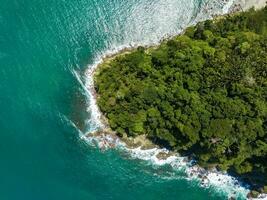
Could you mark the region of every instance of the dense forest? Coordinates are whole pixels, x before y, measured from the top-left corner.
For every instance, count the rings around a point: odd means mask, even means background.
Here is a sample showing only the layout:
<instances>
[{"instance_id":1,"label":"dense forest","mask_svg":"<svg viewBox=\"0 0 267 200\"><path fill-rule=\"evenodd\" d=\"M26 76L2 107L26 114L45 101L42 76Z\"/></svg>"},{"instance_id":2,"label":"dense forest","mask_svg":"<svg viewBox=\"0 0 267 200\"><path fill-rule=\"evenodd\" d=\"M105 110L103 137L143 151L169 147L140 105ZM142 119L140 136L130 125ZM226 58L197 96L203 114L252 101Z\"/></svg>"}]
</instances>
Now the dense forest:
<instances>
[{"instance_id":1,"label":"dense forest","mask_svg":"<svg viewBox=\"0 0 267 200\"><path fill-rule=\"evenodd\" d=\"M95 89L99 95L98 104L101 110L107 118L112 129L116 131L119 136L127 135L133 137L145 133L153 142L157 143L186 155L194 155L200 164L205 167L215 166L222 170L227 170L237 174L241 174L249 180L262 186L267 185L267 6L263 9L256 11L252 9L248 11L199 23L195 26L187 28L184 34L162 42L159 46L149 48L139 47L135 50L117 56L111 60L102 63L95 76Z\"/></svg>"}]
</instances>

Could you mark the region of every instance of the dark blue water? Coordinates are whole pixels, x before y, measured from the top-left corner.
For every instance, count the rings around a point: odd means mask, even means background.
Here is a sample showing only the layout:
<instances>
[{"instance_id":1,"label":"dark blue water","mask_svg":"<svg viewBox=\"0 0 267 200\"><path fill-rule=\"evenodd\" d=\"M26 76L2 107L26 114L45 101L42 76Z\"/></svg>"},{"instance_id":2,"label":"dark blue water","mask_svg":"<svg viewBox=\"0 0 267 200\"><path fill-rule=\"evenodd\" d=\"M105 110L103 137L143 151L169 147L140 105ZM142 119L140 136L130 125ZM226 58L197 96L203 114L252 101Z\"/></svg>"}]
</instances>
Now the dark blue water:
<instances>
[{"instance_id":1,"label":"dark blue water","mask_svg":"<svg viewBox=\"0 0 267 200\"><path fill-rule=\"evenodd\" d=\"M114 199L179 199L183 200L208 199L226 199L224 195L211 189L200 188L197 183L180 179L175 172L167 173L169 167L154 168L147 163L129 159L114 151L103 152L85 143L79 136L79 132L70 122L74 123L80 130L85 132L88 127L87 121L91 111L86 111L86 96L84 91L74 75L74 71L82 75L85 70L93 63L97 55L114 48L132 43L139 43L146 44L157 41L168 34L175 34L193 20L203 2L195 0L77 0L0 0L0 200L52 200L56 199L73 200Z\"/></svg>"}]
</instances>

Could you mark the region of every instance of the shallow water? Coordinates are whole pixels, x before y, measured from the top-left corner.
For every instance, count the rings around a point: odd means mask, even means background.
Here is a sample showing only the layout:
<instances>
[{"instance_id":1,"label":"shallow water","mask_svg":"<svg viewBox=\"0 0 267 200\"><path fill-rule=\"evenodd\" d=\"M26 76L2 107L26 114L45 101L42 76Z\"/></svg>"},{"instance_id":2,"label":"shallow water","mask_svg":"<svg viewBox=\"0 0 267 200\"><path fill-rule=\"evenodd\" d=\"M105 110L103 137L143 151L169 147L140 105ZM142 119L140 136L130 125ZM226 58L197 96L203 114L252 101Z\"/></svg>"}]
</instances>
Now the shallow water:
<instances>
[{"instance_id":1,"label":"shallow water","mask_svg":"<svg viewBox=\"0 0 267 200\"><path fill-rule=\"evenodd\" d=\"M90 100L87 93L77 79L75 73L79 74L82 82L86 83L84 72L93 65L99 55L124 45L147 44L158 42L161 38L178 33L185 27L196 19L203 19L211 13L204 13L201 7L211 1L189 0L81 0L77 1L69 0L48 0L44 1L30 0L0 0L0 159L0 200L6 200L25 199L29 200L66 199L84 200L93 199L183 199L226 199L226 194L211 188L207 189L201 188L196 181L191 181L181 178L181 172L171 170L168 166L156 167L147 162L129 158L122 153L114 150L102 151L86 143L79 135L97 126L90 109ZM214 6L221 12L224 7L215 2Z\"/></svg>"}]
</instances>

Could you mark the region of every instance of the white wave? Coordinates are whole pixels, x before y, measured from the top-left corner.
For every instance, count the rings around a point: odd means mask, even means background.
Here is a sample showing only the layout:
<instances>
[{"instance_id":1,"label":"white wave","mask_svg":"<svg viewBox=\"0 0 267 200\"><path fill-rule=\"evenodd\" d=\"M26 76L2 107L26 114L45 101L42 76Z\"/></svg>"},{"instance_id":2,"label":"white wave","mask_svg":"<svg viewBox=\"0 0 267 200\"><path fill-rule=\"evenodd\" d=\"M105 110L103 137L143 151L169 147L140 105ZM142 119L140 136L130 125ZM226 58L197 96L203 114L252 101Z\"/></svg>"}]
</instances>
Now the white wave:
<instances>
[{"instance_id":1,"label":"white wave","mask_svg":"<svg viewBox=\"0 0 267 200\"><path fill-rule=\"evenodd\" d=\"M135 149L125 149L130 153L131 157L140 159L148 161L152 164L159 166L166 165L170 165L174 170L184 172L186 173L186 179L191 181L192 180L198 180L199 186L216 190L217 192L224 193L228 198L232 197L245 199L247 194L250 191L245 187L240 185L240 183L233 177L225 173L214 170L215 171L208 171L203 169L196 165L192 165L192 162L188 161L187 157L182 157L176 154L171 156L164 160L157 158L158 153L162 152L164 153L168 153L168 150L164 149L156 149L158 148L147 150L142 150L140 147Z\"/></svg>"},{"instance_id":2,"label":"white wave","mask_svg":"<svg viewBox=\"0 0 267 200\"><path fill-rule=\"evenodd\" d=\"M180 175L176 175L172 178L183 178L190 181L195 180L199 186L205 188L209 188L221 194L223 194L229 198L231 197L245 199L249 191L247 185L242 185L238 180L231 176L226 173L215 170L206 170L202 168L195 164L194 160L188 160L188 157L183 157L176 153L173 153L166 149L153 148L144 150L140 147L134 148L128 148L126 144L117 137L106 134L99 134L96 136L90 136L90 133L81 137L90 145L96 146L102 150L105 150L111 148L121 150L125 153L132 159L136 159L146 161L153 166L158 167L162 166L167 165L171 166L174 171L178 172L182 172L184 176ZM165 158L160 158L159 155L161 153L170 155Z\"/></svg>"},{"instance_id":3,"label":"white wave","mask_svg":"<svg viewBox=\"0 0 267 200\"><path fill-rule=\"evenodd\" d=\"M267 194L260 194L258 198L254 198L253 200L267 200Z\"/></svg>"}]
</instances>

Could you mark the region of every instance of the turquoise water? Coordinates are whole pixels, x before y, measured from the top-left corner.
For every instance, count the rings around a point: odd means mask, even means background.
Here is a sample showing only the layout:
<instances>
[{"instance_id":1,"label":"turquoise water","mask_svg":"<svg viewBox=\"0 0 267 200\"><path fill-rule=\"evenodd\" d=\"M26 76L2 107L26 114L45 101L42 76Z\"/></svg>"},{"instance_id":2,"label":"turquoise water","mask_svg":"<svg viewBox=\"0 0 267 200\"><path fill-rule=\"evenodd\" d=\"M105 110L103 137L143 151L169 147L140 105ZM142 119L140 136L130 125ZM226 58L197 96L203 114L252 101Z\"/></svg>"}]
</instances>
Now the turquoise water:
<instances>
[{"instance_id":1,"label":"turquoise water","mask_svg":"<svg viewBox=\"0 0 267 200\"><path fill-rule=\"evenodd\" d=\"M195 18L203 2L195 0L130 0L81 0L77 1L69 0L0 0L0 200L7 200L25 199L30 200L47 200L62 199L66 200L121 199L179 199L183 200L226 199L224 195L211 189L200 188L196 182L181 179L178 172L174 172L167 167L160 167L156 168L143 161L129 159L117 151L111 150L104 152L85 143L79 136L79 131L71 125L70 120L84 133L89 127L90 110L86 109L87 96L74 75L74 71L80 74L84 80L83 72L93 63L97 56L108 50L131 43L139 43L146 44L158 41L161 37L178 32Z\"/></svg>"}]
</instances>

